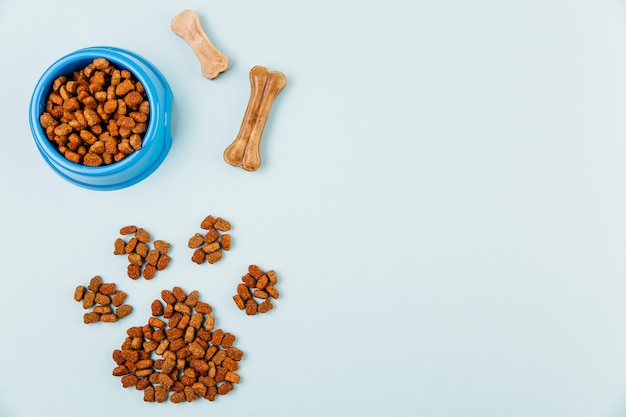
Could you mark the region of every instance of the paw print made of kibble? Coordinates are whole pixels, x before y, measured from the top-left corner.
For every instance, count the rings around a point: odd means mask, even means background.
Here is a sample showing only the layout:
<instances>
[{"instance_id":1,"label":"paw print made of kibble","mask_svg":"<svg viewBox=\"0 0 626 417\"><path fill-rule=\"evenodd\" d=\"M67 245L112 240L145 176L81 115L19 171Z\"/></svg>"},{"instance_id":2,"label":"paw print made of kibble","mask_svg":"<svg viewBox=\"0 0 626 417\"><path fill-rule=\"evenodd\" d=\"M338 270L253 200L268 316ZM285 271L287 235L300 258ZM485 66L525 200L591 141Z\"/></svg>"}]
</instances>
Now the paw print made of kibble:
<instances>
[{"instance_id":1,"label":"paw print made of kibble","mask_svg":"<svg viewBox=\"0 0 626 417\"><path fill-rule=\"evenodd\" d=\"M120 228L120 234L124 236L135 234L127 242L122 238L117 238L114 243L114 255L127 255L129 263L127 267L127 274L129 278L135 280L142 276L147 280L154 278L157 271L164 270L169 264L171 259L167 254L171 245L163 240L155 240L150 249L151 235L144 229L131 225Z\"/></svg>"}]
</instances>

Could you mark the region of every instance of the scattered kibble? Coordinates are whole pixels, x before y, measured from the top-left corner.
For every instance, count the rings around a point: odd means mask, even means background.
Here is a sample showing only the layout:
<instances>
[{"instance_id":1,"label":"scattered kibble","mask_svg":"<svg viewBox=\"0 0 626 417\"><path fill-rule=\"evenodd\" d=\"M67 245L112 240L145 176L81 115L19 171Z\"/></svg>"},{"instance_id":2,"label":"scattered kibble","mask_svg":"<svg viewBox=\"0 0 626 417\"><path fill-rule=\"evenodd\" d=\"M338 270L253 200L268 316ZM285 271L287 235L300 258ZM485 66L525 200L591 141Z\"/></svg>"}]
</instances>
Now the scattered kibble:
<instances>
[{"instance_id":1,"label":"scattered kibble","mask_svg":"<svg viewBox=\"0 0 626 417\"><path fill-rule=\"evenodd\" d=\"M78 285L74 292L74 300L82 303L84 309L89 311L84 314L83 318L84 324L90 324L98 322L115 322L129 315L132 311L132 306L127 304L123 304L126 298L126 293L117 289L115 283L103 283L101 277L96 274L90 281L88 286Z\"/></svg>"},{"instance_id":2,"label":"scattered kibble","mask_svg":"<svg viewBox=\"0 0 626 417\"><path fill-rule=\"evenodd\" d=\"M228 232L231 228L231 223L220 217L215 218L210 214L200 223L200 228L207 231L203 233L195 233L188 241L188 247L195 250L191 257L192 261L198 264L202 264L206 260L209 264L213 264L222 259L223 251L229 251L231 247L231 235L223 232Z\"/></svg>"},{"instance_id":3,"label":"scattered kibble","mask_svg":"<svg viewBox=\"0 0 626 417\"><path fill-rule=\"evenodd\" d=\"M270 270L265 272L256 265L249 265L247 273L242 278L242 283L239 283L236 289L236 294L232 297L236 305L240 310L245 310L247 315L256 315L257 313L266 313L273 309L273 305L271 299L279 299L279 293L276 287L278 282L278 278L274 270Z\"/></svg>"},{"instance_id":4,"label":"scattered kibble","mask_svg":"<svg viewBox=\"0 0 626 417\"><path fill-rule=\"evenodd\" d=\"M170 244L162 240L155 240L150 248L151 239L151 235L144 229L133 225L125 226L120 229L120 235L125 236L133 235L130 239L117 238L114 242L114 249L113 253L116 255L127 255L128 260L127 273L128 277L135 280L142 276L147 280L154 278L157 272L166 268L172 259L167 254L170 248Z\"/></svg>"}]
</instances>

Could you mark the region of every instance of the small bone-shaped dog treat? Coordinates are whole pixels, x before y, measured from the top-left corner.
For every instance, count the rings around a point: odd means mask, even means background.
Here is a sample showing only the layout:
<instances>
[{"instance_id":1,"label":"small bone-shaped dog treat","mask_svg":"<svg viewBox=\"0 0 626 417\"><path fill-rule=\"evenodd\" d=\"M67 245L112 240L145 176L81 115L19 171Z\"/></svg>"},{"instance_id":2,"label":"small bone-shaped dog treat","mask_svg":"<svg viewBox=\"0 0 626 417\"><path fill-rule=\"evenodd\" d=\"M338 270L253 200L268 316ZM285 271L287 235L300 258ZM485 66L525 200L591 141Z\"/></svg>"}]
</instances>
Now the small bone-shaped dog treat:
<instances>
[{"instance_id":1,"label":"small bone-shaped dog treat","mask_svg":"<svg viewBox=\"0 0 626 417\"><path fill-rule=\"evenodd\" d=\"M262 66L255 66L250 70L251 94L238 135L231 145L227 147L224 153L224 160L231 165L239 166L248 171L255 171L261 166L260 147L260 142L272 103L286 85L286 77L282 72L272 71Z\"/></svg>"},{"instance_id":2,"label":"small bone-shaped dog treat","mask_svg":"<svg viewBox=\"0 0 626 417\"><path fill-rule=\"evenodd\" d=\"M208 37L202 27L198 14L191 10L185 10L171 20L171 27L172 31L188 43L199 60L201 65L203 76L209 79L215 79L221 73L225 71L229 68L229 60L224 54L217 50Z\"/></svg>"}]
</instances>

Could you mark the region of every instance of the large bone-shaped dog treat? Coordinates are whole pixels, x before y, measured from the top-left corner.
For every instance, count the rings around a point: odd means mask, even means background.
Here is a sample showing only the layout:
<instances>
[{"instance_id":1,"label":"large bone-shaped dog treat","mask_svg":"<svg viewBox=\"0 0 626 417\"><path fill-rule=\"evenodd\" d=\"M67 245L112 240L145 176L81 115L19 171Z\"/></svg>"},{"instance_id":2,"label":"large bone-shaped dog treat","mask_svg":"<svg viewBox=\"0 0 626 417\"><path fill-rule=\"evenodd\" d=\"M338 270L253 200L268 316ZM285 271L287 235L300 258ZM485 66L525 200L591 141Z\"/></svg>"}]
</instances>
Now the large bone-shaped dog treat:
<instances>
[{"instance_id":1,"label":"large bone-shaped dog treat","mask_svg":"<svg viewBox=\"0 0 626 417\"><path fill-rule=\"evenodd\" d=\"M224 153L224 160L228 163L235 166L241 166L244 170L251 171L257 170L261 166L260 143L265 125L273 102L286 85L286 78L282 72L272 71L262 66L255 66L250 71L251 94L238 135L231 145L227 147Z\"/></svg>"},{"instance_id":2,"label":"large bone-shaped dog treat","mask_svg":"<svg viewBox=\"0 0 626 417\"><path fill-rule=\"evenodd\" d=\"M215 79L221 73L225 71L229 68L229 60L224 54L217 50L208 37L202 27L198 14L191 10L185 10L171 20L171 27L172 31L188 43L199 60L201 65L203 76L209 79Z\"/></svg>"}]
</instances>

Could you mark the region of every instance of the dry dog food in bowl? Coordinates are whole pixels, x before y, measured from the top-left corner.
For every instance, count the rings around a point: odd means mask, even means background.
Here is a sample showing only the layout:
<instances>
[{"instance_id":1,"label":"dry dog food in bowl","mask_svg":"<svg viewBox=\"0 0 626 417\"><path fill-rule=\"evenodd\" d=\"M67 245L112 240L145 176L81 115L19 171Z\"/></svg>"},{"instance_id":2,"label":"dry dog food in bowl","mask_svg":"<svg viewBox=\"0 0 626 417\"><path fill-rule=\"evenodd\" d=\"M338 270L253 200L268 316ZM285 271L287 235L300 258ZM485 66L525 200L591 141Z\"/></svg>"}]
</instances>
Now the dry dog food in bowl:
<instances>
[{"instance_id":1,"label":"dry dog food in bowl","mask_svg":"<svg viewBox=\"0 0 626 417\"><path fill-rule=\"evenodd\" d=\"M72 183L87 188L99 190L111 190L130 186L144 179L158 167L166 156L171 146L170 119L173 93L163 75L148 61L136 54L122 49L110 47L93 47L79 50L69 54L52 64L41 77L34 90L30 105L30 127L37 146L45 161L61 176Z\"/></svg>"}]
</instances>

